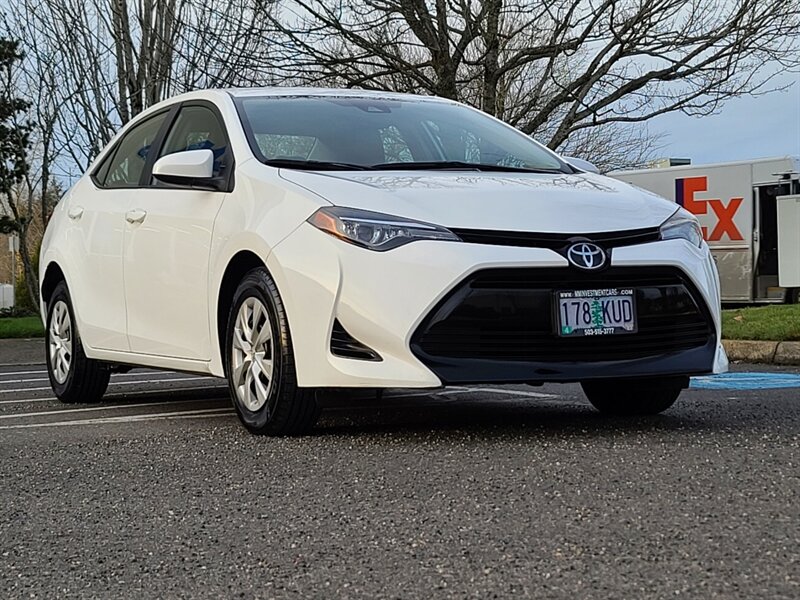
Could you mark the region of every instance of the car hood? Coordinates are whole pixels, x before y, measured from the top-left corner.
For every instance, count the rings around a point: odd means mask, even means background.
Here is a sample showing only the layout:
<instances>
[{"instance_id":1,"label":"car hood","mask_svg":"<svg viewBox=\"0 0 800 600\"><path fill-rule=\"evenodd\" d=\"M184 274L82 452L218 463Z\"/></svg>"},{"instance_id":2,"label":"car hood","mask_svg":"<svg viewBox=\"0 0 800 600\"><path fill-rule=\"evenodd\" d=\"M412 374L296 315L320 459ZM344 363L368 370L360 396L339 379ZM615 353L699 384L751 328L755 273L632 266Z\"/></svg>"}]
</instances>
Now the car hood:
<instances>
[{"instance_id":1,"label":"car hood","mask_svg":"<svg viewBox=\"0 0 800 600\"><path fill-rule=\"evenodd\" d=\"M281 169L280 176L318 195L335 205L374 211L418 220L454 228L461 228L552 233L586 233L658 227L678 209L674 203L622 182L594 174L547 174L472 172L317 172Z\"/></svg>"}]
</instances>

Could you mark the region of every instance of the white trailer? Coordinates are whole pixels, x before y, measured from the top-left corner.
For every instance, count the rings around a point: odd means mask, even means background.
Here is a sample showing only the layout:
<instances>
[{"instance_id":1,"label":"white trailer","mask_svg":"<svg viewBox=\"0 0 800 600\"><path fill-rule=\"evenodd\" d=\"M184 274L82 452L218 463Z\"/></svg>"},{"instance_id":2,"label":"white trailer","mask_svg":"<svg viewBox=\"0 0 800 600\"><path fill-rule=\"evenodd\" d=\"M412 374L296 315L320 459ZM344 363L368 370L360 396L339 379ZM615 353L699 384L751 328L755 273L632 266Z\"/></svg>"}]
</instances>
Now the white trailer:
<instances>
[{"instance_id":1,"label":"white trailer","mask_svg":"<svg viewBox=\"0 0 800 600\"><path fill-rule=\"evenodd\" d=\"M611 176L645 189L676 202L697 216L720 272L722 301L732 303L775 303L800 301L800 160L797 156L705 165L682 166L615 172Z\"/></svg>"}]
</instances>

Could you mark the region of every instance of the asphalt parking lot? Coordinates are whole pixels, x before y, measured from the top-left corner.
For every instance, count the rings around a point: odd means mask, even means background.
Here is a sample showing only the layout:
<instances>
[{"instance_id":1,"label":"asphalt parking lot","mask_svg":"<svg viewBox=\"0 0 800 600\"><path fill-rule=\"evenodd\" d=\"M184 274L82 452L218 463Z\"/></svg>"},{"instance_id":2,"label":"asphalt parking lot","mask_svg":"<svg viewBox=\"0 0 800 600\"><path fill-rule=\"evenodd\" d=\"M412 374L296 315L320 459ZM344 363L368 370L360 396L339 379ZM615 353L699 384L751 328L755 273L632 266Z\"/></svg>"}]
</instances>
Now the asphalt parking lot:
<instances>
[{"instance_id":1,"label":"asphalt parking lot","mask_svg":"<svg viewBox=\"0 0 800 600\"><path fill-rule=\"evenodd\" d=\"M454 388L432 393L396 392L383 397L344 395L329 403L313 436L296 439L254 438L241 427L231 409L223 381L184 374L140 370L113 376L107 403L66 407L52 398L43 365L0 366L0 597L118 597L370 598L491 597L650 598L798 598L800 584L800 370L739 365L731 378L697 380L674 408L657 418L613 419L598 417L575 386Z\"/></svg>"}]
</instances>

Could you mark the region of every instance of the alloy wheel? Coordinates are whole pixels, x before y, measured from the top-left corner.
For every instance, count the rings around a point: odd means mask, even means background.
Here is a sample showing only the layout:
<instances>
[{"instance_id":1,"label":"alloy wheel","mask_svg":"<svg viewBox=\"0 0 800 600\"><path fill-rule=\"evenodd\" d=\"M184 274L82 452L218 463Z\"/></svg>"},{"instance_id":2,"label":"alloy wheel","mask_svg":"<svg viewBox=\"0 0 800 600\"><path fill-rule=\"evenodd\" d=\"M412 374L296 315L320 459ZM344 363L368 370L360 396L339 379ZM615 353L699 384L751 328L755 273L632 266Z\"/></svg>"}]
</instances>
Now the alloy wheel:
<instances>
[{"instance_id":1,"label":"alloy wheel","mask_svg":"<svg viewBox=\"0 0 800 600\"><path fill-rule=\"evenodd\" d=\"M53 308L49 331L49 347L50 363L54 377L59 384L63 384L68 378L73 355L73 336L72 325L68 307L64 301L58 300Z\"/></svg>"},{"instance_id":2,"label":"alloy wheel","mask_svg":"<svg viewBox=\"0 0 800 600\"><path fill-rule=\"evenodd\" d=\"M253 412L258 411L267 403L274 382L274 348L272 327L267 309L259 299L251 296L246 299L240 307L235 321L231 357L231 377L238 398L244 407Z\"/></svg>"}]
</instances>

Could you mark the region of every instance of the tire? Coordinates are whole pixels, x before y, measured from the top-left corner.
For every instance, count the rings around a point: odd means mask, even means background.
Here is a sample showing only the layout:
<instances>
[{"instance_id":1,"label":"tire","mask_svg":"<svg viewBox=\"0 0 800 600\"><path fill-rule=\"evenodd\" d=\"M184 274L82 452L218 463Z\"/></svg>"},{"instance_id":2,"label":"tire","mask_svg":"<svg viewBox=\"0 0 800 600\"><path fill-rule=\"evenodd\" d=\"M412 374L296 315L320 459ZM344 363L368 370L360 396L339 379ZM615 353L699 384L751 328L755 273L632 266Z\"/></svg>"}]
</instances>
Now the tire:
<instances>
[{"instance_id":1,"label":"tire","mask_svg":"<svg viewBox=\"0 0 800 600\"><path fill-rule=\"evenodd\" d=\"M100 401L107 389L111 372L104 363L87 357L84 352L75 319L70 297L66 284L62 281L56 287L48 302L48 310L46 328L46 361L49 380L56 397L65 403L92 403Z\"/></svg>"},{"instance_id":2,"label":"tire","mask_svg":"<svg viewBox=\"0 0 800 600\"><path fill-rule=\"evenodd\" d=\"M787 304L800 304L800 288L792 288L787 291Z\"/></svg>"},{"instance_id":3,"label":"tire","mask_svg":"<svg viewBox=\"0 0 800 600\"><path fill-rule=\"evenodd\" d=\"M252 433L259 435L279 436L300 435L308 432L316 422L319 412L315 389L298 388L291 338L285 311L275 283L264 268L256 268L247 273L239 284L229 313L225 338L225 369L234 406L244 426ZM271 336L266 340L266 326Z\"/></svg>"},{"instance_id":4,"label":"tire","mask_svg":"<svg viewBox=\"0 0 800 600\"><path fill-rule=\"evenodd\" d=\"M688 378L684 377L665 378L625 379L586 381L581 384L584 392L591 404L602 414L622 416L647 415L654 415L669 409L677 400L681 392L688 384Z\"/></svg>"}]
</instances>

